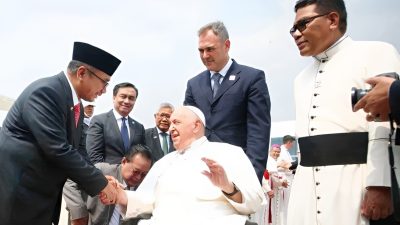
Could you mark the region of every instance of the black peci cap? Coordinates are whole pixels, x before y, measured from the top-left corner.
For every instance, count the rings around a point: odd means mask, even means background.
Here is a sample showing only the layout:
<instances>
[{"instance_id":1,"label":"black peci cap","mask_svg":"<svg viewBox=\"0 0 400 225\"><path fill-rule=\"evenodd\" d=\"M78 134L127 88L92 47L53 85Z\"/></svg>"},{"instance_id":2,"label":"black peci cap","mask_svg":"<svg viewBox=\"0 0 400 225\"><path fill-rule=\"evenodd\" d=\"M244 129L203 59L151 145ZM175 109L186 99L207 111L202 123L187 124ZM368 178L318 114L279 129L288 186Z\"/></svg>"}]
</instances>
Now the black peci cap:
<instances>
[{"instance_id":1,"label":"black peci cap","mask_svg":"<svg viewBox=\"0 0 400 225\"><path fill-rule=\"evenodd\" d=\"M101 49L86 43L80 42L74 42L74 44L72 60L76 60L94 67L111 76L116 70L121 62L119 59L107 52Z\"/></svg>"}]
</instances>

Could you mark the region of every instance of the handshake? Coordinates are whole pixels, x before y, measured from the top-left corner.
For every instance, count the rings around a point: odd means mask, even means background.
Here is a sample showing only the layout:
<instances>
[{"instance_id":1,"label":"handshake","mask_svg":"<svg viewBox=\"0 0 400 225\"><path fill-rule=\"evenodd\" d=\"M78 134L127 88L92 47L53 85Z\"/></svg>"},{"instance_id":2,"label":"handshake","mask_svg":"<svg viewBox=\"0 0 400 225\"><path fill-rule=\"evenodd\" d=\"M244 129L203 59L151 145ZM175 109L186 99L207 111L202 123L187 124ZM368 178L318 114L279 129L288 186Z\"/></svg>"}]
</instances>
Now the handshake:
<instances>
[{"instance_id":1,"label":"handshake","mask_svg":"<svg viewBox=\"0 0 400 225\"><path fill-rule=\"evenodd\" d=\"M127 203L127 197L124 191L124 188L122 184L117 181L114 177L105 175L106 179L107 177L108 182L107 186L100 192L99 197L100 201L104 204L106 205L115 204L120 204L125 206Z\"/></svg>"}]
</instances>

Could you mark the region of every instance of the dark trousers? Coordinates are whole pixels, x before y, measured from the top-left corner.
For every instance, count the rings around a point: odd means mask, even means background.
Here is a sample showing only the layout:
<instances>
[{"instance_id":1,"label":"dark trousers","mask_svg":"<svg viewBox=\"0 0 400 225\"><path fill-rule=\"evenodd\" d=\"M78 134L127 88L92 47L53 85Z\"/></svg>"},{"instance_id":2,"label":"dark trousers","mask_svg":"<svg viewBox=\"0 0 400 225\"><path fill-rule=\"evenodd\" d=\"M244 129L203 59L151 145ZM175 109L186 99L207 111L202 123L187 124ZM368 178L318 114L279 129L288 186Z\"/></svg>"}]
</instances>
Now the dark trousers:
<instances>
[{"instance_id":1,"label":"dark trousers","mask_svg":"<svg viewBox=\"0 0 400 225\"><path fill-rule=\"evenodd\" d=\"M377 221L371 220L370 221L370 225L400 225L400 222L396 222L393 215L390 216L384 219L380 220L375 220Z\"/></svg>"}]
</instances>

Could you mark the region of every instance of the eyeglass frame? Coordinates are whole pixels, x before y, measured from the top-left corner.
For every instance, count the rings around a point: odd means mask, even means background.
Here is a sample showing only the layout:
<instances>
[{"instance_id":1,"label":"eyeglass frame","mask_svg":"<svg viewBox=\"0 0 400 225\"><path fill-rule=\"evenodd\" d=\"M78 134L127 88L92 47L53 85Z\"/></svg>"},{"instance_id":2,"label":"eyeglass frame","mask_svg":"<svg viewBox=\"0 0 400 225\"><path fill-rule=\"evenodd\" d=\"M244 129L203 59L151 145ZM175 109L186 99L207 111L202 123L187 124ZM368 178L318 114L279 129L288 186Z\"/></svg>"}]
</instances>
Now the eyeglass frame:
<instances>
[{"instance_id":1,"label":"eyeglass frame","mask_svg":"<svg viewBox=\"0 0 400 225\"><path fill-rule=\"evenodd\" d=\"M88 71L93 75L104 83L104 88L106 88L109 84L110 83L106 81L101 78L88 68L86 67L85 67L87 71Z\"/></svg>"},{"instance_id":2,"label":"eyeglass frame","mask_svg":"<svg viewBox=\"0 0 400 225\"><path fill-rule=\"evenodd\" d=\"M135 169L137 168L133 168L129 170L132 175L135 176L139 175L140 177L144 177L149 173L147 172L142 171Z\"/></svg>"},{"instance_id":3,"label":"eyeglass frame","mask_svg":"<svg viewBox=\"0 0 400 225\"><path fill-rule=\"evenodd\" d=\"M161 118L161 119L166 118L168 121L170 119L171 115L172 114L168 114L168 115L164 113L159 114L161 113L156 113L155 116Z\"/></svg>"},{"instance_id":4,"label":"eyeglass frame","mask_svg":"<svg viewBox=\"0 0 400 225\"><path fill-rule=\"evenodd\" d=\"M307 25L315 19L320 17L328 15L330 12L329 13L321 14L316 15L311 17L305 18L300 20L295 24L293 26L289 31L290 34L292 35L298 30L300 33L307 29Z\"/></svg>"}]
</instances>

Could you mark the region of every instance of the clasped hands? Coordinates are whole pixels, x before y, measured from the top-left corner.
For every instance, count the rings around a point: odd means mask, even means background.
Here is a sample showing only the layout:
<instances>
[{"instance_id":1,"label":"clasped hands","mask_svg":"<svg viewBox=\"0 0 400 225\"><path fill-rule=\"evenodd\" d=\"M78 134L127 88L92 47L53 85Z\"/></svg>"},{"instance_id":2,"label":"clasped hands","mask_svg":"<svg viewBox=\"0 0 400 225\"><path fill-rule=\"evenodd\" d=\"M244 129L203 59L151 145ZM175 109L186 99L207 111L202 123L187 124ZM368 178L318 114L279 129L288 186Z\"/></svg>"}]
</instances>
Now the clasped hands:
<instances>
[{"instance_id":1,"label":"clasped hands","mask_svg":"<svg viewBox=\"0 0 400 225\"><path fill-rule=\"evenodd\" d=\"M99 197L99 198L103 204L107 205L114 204L123 204L126 200L126 194L125 196L123 185L118 182L114 177L106 175L105 177L107 178L108 182L107 186L100 192Z\"/></svg>"}]
</instances>

